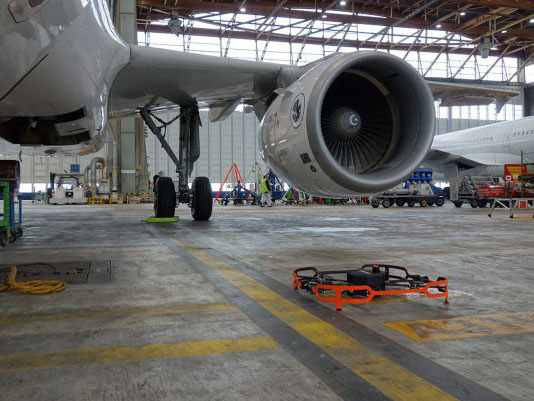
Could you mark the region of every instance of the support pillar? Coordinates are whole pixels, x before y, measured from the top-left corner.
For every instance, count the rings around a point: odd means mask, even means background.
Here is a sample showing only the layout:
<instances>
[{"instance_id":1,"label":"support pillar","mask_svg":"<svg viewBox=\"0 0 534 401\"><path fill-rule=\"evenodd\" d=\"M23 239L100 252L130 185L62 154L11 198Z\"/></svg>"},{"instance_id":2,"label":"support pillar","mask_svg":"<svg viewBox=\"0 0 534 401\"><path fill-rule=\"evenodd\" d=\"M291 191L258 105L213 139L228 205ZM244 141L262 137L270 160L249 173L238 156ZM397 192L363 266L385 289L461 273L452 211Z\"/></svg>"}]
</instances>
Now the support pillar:
<instances>
[{"instance_id":1,"label":"support pillar","mask_svg":"<svg viewBox=\"0 0 534 401\"><path fill-rule=\"evenodd\" d=\"M149 185L144 125L140 118L136 117L126 117L117 122L114 128L114 135L115 141L109 146L112 146L111 155L118 156L118 164L111 161L110 165L114 166L112 174L114 179L117 179L114 185L118 182L120 185L119 191L123 193L135 193L149 191ZM137 44L136 4L136 0L114 0L113 16L115 25L118 32L124 41L130 44Z\"/></svg>"}]
</instances>

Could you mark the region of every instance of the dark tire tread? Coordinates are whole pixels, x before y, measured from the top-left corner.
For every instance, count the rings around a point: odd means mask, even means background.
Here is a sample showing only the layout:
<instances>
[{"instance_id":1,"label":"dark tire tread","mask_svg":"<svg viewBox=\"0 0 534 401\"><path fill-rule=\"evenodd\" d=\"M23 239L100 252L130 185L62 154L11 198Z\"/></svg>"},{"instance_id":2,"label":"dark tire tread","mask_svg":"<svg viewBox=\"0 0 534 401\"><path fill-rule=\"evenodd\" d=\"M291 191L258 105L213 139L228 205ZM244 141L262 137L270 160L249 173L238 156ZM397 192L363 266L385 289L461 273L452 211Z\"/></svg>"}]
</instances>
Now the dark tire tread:
<instances>
[{"instance_id":1,"label":"dark tire tread","mask_svg":"<svg viewBox=\"0 0 534 401\"><path fill-rule=\"evenodd\" d=\"M191 210L193 218L198 221L205 221L209 220L212 214L213 204L212 194L212 190L210 182L207 177L198 177L193 180L192 187L192 191L193 197Z\"/></svg>"},{"instance_id":2,"label":"dark tire tread","mask_svg":"<svg viewBox=\"0 0 534 401\"><path fill-rule=\"evenodd\" d=\"M159 177L156 183L155 204L155 217L160 218L167 218L175 216L176 202L176 193L174 185L172 178L168 177Z\"/></svg>"}]
</instances>

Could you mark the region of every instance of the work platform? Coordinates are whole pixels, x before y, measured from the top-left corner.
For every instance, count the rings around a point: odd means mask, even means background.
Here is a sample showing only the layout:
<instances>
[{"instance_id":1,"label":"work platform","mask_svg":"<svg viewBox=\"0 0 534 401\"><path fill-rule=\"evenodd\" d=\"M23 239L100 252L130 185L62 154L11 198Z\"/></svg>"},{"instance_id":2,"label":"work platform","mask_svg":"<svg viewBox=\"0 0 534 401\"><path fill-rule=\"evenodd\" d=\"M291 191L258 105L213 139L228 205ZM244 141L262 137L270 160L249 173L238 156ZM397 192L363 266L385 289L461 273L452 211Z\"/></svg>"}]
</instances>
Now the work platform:
<instances>
[{"instance_id":1,"label":"work platform","mask_svg":"<svg viewBox=\"0 0 534 401\"><path fill-rule=\"evenodd\" d=\"M146 224L141 220L151 213L151 204L103 208L30 205L26 208L25 238L0 251L0 265L19 264L20 270L37 268L23 265L44 262L60 273L77 272L64 292L43 296L0 292L0 386L3 400L98 400L109 399L146 400L433 400L531 400L534 389L534 319L532 217L529 211L516 211L515 218L489 218L485 209L456 209L450 203L439 209L420 208L376 209L364 206L215 207L212 221L193 222L188 208L178 208L179 224ZM383 297L364 305L344 305L342 313L306 294L291 289L293 269L313 265L326 269L349 268L375 262L398 264L433 277L446 276L449 280L450 304L419 296ZM42 264L37 269L50 273Z\"/></svg>"}]
</instances>

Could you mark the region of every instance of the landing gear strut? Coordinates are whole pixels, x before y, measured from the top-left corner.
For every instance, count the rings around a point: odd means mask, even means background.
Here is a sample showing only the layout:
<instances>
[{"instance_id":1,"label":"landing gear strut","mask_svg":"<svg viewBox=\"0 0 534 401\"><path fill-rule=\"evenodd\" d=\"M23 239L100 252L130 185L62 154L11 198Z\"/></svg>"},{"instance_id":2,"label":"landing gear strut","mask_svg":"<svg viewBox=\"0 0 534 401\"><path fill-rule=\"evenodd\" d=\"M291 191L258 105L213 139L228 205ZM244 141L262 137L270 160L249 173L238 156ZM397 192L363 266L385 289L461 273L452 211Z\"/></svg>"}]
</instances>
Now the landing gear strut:
<instances>
[{"instance_id":1,"label":"landing gear strut","mask_svg":"<svg viewBox=\"0 0 534 401\"><path fill-rule=\"evenodd\" d=\"M141 109L140 114L149 129L158 139L168 155L176 166L176 172L178 176L178 190L176 191L171 177L161 177L156 181L155 202L155 211L156 217L174 217L177 203L187 204L191 208L193 219L198 220L208 220L212 213L212 194L210 180L206 177L198 177L193 180L190 190L188 180L192 173L193 167L200 154L199 132L200 118L197 104L180 108L180 126L178 158L161 132L161 128L169 125L173 121L166 123L158 119L163 125L158 127L154 121L150 112L145 108Z\"/></svg>"}]
</instances>

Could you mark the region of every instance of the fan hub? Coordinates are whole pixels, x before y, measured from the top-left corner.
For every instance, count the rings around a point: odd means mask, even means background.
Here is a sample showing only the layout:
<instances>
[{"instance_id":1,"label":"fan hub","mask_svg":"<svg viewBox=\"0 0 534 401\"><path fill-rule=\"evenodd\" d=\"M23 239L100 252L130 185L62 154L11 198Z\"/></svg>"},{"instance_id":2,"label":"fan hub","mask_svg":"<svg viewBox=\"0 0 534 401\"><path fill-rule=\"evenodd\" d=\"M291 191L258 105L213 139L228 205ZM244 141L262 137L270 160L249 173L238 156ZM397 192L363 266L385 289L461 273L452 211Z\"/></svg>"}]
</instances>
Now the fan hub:
<instances>
[{"instance_id":1,"label":"fan hub","mask_svg":"<svg viewBox=\"0 0 534 401\"><path fill-rule=\"evenodd\" d=\"M340 107L333 113L332 118L332 126L333 130L337 136L343 139L350 139L355 137L359 132L361 128L362 124L361 118L359 114L350 108L346 107Z\"/></svg>"}]
</instances>

